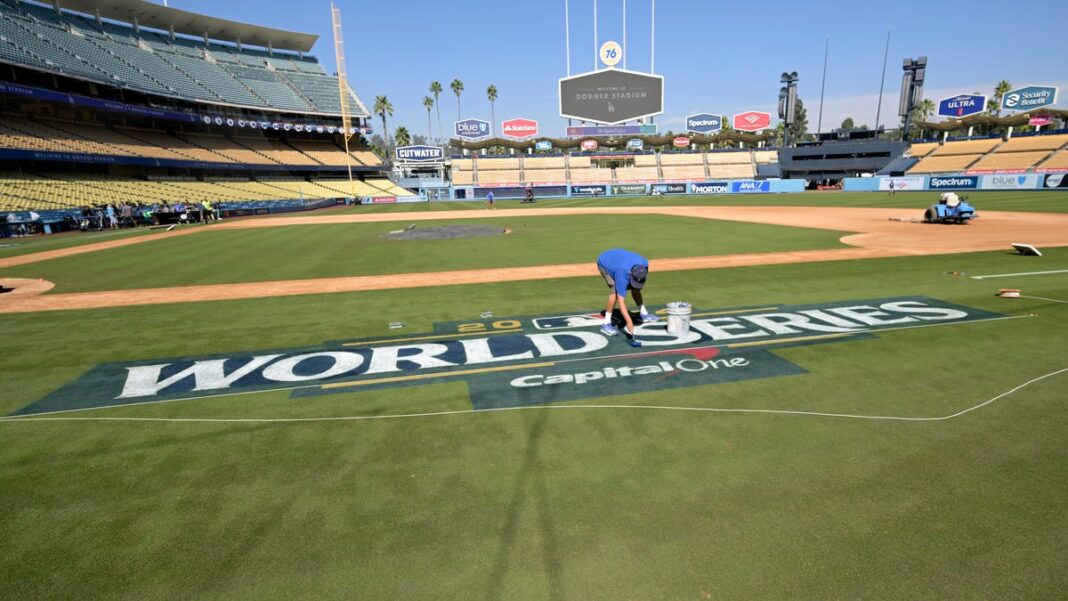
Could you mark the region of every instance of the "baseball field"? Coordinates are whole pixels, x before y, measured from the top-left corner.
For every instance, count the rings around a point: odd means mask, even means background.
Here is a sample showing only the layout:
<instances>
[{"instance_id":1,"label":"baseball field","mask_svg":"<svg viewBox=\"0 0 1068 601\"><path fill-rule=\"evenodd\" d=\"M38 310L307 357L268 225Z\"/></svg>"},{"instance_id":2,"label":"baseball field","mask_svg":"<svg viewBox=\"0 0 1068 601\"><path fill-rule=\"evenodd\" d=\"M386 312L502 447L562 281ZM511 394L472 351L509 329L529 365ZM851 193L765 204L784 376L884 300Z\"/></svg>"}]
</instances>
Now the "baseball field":
<instances>
[{"instance_id":1,"label":"baseball field","mask_svg":"<svg viewBox=\"0 0 1068 601\"><path fill-rule=\"evenodd\" d=\"M353 207L163 231L112 232L8 241L0 249L0 282L15 291L0 295L0 597L14 599L895 599L1057 599L1067 590L1065 499L1068 487L1068 193L980 192L969 195L981 217L965 227L915 223L934 194L816 193L738 197L646 197L498 203L494 211L472 202ZM639 349L597 331L607 291L594 265L598 252L624 246L652 259L645 301L661 313L669 301L694 305L688 333L670 334L664 320L638 328ZM1043 257L1017 255L1012 242L1034 243ZM1006 288L1020 289L1021 299L997 297Z\"/></svg>"}]
</instances>

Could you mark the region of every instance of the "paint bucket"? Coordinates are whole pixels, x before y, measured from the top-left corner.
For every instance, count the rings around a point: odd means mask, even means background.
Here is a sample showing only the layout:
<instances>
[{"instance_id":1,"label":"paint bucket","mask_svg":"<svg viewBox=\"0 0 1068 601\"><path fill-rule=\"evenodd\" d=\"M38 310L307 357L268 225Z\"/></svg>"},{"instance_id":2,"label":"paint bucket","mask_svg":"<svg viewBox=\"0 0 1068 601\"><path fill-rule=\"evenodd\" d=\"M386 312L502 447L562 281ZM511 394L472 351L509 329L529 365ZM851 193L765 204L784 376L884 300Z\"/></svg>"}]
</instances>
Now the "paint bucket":
<instances>
[{"instance_id":1,"label":"paint bucket","mask_svg":"<svg viewBox=\"0 0 1068 601\"><path fill-rule=\"evenodd\" d=\"M671 302L667 304L667 324L666 328L668 333L677 336L681 336L689 333L690 319L692 311L692 305L684 302Z\"/></svg>"}]
</instances>

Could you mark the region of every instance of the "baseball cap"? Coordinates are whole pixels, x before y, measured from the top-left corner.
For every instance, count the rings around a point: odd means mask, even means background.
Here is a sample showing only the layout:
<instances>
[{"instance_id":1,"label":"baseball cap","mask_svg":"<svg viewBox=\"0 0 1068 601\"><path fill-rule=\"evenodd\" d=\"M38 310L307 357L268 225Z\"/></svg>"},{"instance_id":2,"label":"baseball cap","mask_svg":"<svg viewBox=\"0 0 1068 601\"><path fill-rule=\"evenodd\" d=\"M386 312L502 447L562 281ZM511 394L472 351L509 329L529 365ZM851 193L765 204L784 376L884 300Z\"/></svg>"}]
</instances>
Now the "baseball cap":
<instances>
[{"instance_id":1,"label":"baseball cap","mask_svg":"<svg viewBox=\"0 0 1068 601\"><path fill-rule=\"evenodd\" d=\"M634 289L642 289L646 282L648 271L648 267L641 265L636 265L631 268L630 275L630 287Z\"/></svg>"}]
</instances>

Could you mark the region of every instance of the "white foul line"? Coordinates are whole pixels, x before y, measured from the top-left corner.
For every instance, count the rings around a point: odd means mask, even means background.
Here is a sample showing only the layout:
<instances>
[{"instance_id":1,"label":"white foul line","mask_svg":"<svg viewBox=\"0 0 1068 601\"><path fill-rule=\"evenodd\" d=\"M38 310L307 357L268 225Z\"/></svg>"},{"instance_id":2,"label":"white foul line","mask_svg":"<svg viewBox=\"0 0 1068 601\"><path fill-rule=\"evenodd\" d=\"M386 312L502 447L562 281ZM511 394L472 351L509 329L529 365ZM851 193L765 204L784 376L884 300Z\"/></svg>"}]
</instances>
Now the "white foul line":
<instances>
[{"instance_id":1,"label":"white foul line","mask_svg":"<svg viewBox=\"0 0 1068 601\"><path fill-rule=\"evenodd\" d=\"M0 418L0 422L77 421L173 422L198 423L297 423L320 422L360 421L479 414L512 411L586 409L618 409L680 411L716 413L751 413L889 421L925 422L950 420L989 405L1032 384L1053 376L1068 372L1068 368L1063 368L1032 379L981 403L949 415L932 417L866 415L786 410L638 405L541 405L485 409L474 409L389 415L294 418L161 418L139 417L8 417Z\"/></svg>"},{"instance_id":2,"label":"white foul line","mask_svg":"<svg viewBox=\"0 0 1068 601\"><path fill-rule=\"evenodd\" d=\"M1020 295L1020 298L1024 298L1040 300L1064 304L1068 304L1068 301L1049 298L1043 297L1024 295Z\"/></svg>"},{"instance_id":3,"label":"white foul line","mask_svg":"<svg viewBox=\"0 0 1068 601\"><path fill-rule=\"evenodd\" d=\"M1026 272L988 275L976 276L971 276L971 279L981 280L986 279L1006 277L1023 276L1042 275L1055 274L1068 273L1068 269L1061 270L1042 271L1034 272Z\"/></svg>"}]
</instances>

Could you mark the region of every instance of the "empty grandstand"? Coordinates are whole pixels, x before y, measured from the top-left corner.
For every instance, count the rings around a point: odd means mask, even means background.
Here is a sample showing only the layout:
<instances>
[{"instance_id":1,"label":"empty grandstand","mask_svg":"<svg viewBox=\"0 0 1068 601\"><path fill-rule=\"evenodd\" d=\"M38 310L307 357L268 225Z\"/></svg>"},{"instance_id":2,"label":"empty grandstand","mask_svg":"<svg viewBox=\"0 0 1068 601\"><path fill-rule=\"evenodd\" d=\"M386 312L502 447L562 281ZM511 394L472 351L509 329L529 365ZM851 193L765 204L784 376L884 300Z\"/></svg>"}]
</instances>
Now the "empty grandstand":
<instances>
[{"instance_id":1,"label":"empty grandstand","mask_svg":"<svg viewBox=\"0 0 1068 601\"><path fill-rule=\"evenodd\" d=\"M490 186L554 185L592 183L647 183L701 181L708 179L747 179L755 177L758 165L778 165L778 153L774 150L756 150L731 149L711 152L679 152L597 155L580 154L552 156L522 155L508 157L478 156L451 159L451 181L454 186Z\"/></svg>"},{"instance_id":2,"label":"empty grandstand","mask_svg":"<svg viewBox=\"0 0 1068 601\"><path fill-rule=\"evenodd\" d=\"M343 130L338 77L328 75L310 52L319 36L220 19L139 0L115 0L106 3L72 0L54 4L19 0L0 0L0 211L45 211L54 216L92 204L192 202L294 204L346 198L389 199L412 194L385 179L384 166L356 134L370 133L370 115L360 96L346 86L352 131ZM343 136L352 136L346 154ZM356 181L346 179L350 166Z\"/></svg>"},{"instance_id":3,"label":"empty grandstand","mask_svg":"<svg viewBox=\"0 0 1068 601\"><path fill-rule=\"evenodd\" d=\"M937 142L914 144L910 150L910 156L921 159L909 169L909 173L918 174L972 172L980 173L993 172L1023 172L1040 168L1058 168L1064 158L1057 158L1068 143L1068 134L1018 136L1005 140L1000 137L992 137L977 139L948 140L942 143Z\"/></svg>"}]
</instances>

